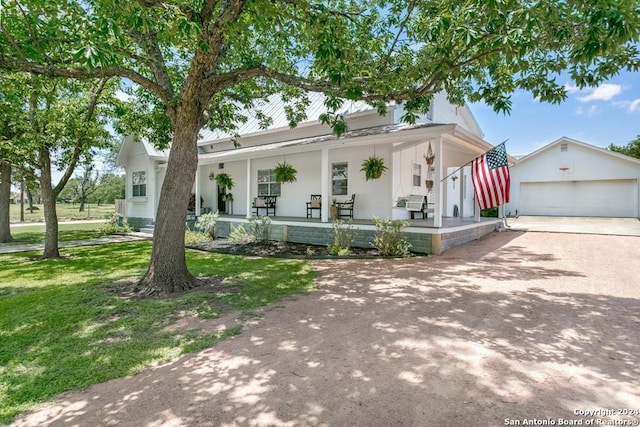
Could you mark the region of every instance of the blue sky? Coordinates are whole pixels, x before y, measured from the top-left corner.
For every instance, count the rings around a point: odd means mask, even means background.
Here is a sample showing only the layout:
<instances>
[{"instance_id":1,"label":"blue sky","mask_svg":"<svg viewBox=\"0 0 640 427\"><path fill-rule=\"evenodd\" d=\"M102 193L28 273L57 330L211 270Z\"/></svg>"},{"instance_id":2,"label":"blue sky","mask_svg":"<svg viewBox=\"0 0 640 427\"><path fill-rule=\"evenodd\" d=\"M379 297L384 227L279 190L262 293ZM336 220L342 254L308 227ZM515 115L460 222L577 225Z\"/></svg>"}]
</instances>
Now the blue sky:
<instances>
[{"instance_id":1,"label":"blue sky","mask_svg":"<svg viewBox=\"0 0 640 427\"><path fill-rule=\"evenodd\" d=\"M528 154L547 144L565 136L600 147L605 147L612 143L616 145L626 145L640 133L640 73L624 72L595 88L579 90L567 80L565 86L568 91L568 97L563 103L556 105L538 102L529 92L517 92L512 97L512 110L510 115L497 114L483 103L471 104L470 108L484 133L486 142L497 144L508 139L506 146L510 155L517 156Z\"/></svg>"}]
</instances>

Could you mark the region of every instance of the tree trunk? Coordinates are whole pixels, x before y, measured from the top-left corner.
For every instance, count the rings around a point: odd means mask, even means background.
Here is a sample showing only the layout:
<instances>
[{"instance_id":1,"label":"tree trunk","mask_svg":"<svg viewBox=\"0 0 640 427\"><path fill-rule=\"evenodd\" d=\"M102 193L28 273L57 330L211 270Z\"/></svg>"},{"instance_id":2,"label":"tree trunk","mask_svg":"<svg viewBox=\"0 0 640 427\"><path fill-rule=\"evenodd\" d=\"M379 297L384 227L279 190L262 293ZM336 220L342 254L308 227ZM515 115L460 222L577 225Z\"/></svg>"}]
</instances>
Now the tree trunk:
<instances>
[{"instance_id":1,"label":"tree trunk","mask_svg":"<svg viewBox=\"0 0 640 427\"><path fill-rule=\"evenodd\" d=\"M10 215L11 193L11 165L8 163L0 161L0 243L12 242L14 240L11 235L10 226Z\"/></svg>"},{"instance_id":2,"label":"tree trunk","mask_svg":"<svg viewBox=\"0 0 640 427\"><path fill-rule=\"evenodd\" d=\"M47 259L60 257L58 245L58 221L56 209L56 195L51 183L51 163L49 153L47 149L39 149L41 168L40 183L43 201L43 207L45 223L45 244L42 258Z\"/></svg>"},{"instance_id":3,"label":"tree trunk","mask_svg":"<svg viewBox=\"0 0 640 427\"><path fill-rule=\"evenodd\" d=\"M28 201L28 209L29 209L31 214L33 214L33 194L28 186L26 188L27 199Z\"/></svg>"},{"instance_id":4,"label":"tree trunk","mask_svg":"<svg viewBox=\"0 0 640 427\"><path fill-rule=\"evenodd\" d=\"M200 113L194 108L180 108L176 114L175 130L167 166L167 170L160 194L154 229L153 245L149 268L140 283L146 294L168 294L194 288L197 283L196 278L188 271L185 254L185 223L189 199L194 182L197 166L197 140L199 129Z\"/></svg>"}]
</instances>

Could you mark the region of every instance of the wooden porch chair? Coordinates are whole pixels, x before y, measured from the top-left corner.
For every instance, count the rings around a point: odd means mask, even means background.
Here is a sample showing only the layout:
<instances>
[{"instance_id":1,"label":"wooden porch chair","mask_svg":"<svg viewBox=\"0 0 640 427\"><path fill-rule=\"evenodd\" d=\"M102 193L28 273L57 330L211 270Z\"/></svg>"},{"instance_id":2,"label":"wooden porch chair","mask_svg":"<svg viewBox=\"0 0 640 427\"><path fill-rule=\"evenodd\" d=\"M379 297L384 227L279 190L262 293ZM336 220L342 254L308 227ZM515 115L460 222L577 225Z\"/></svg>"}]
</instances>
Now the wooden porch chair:
<instances>
[{"instance_id":1,"label":"wooden porch chair","mask_svg":"<svg viewBox=\"0 0 640 427\"><path fill-rule=\"evenodd\" d=\"M321 195L316 194L312 194L310 197L310 201L306 203L306 217L308 218L312 218L312 214L315 209L319 212L319 217L321 217Z\"/></svg>"},{"instance_id":2,"label":"wooden porch chair","mask_svg":"<svg viewBox=\"0 0 640 427\"><path fill-rule=\"evenodd\" d=\"M261 210L265 210L265 216L269 216L270 211L274 217L276 214L276 206L277 196L258 196L260 197L255 197L252 206L253 211L256 216L259 216Z\"/></svg>"},{"instance_id":3,"label":"wooden porch chair","mask_svg":"<svg viewBox=\"0 0 640 427\"><path fill-rule=\"evenodd\" d=\"M353 219L353 214L355 199L355 193L353 193L350 199L346 201L342 202L336 202L338 218L349 218Z\"/></svg>"}]
</instances>

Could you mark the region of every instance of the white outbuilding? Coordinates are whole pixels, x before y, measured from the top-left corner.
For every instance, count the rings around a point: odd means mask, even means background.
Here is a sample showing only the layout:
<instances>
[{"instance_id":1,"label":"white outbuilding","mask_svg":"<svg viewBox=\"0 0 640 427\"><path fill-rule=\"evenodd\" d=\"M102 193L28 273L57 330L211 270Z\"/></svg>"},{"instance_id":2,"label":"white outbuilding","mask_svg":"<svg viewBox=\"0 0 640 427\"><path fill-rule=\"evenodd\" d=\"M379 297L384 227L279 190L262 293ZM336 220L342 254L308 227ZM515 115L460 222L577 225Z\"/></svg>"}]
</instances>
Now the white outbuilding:
<instances>
[{"instance_id":1,"label":"white outbuilding","mask_svg":"<svg viewBox=\"0 0 640 427\"><path fill-rule=\"evenodd\" d=\"M565 137L563 137L520 159L511 169L511 194L510 203L506 205L506 211L513 215L517 210L520 215L622 217L640 217L640 160Z\"/></svg>"}]
</instances>

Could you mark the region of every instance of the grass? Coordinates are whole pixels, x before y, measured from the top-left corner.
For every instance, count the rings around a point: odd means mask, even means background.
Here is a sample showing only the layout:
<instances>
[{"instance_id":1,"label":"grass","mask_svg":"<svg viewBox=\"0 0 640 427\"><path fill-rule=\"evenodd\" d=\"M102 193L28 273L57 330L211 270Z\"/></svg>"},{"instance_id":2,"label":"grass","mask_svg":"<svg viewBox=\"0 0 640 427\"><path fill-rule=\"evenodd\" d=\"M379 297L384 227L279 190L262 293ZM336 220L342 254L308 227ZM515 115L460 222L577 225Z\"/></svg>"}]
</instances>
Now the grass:
<instances>
[{"instance_id":1,"label":"grass","mask_svg":"<svg viewBox=\"0 0 640 427\"><path fill-rule=\"evenodd\" d=\"M95 204L85 204L85 212L78 212L79 204L56 204L56 210L59 221L70 220L97 219L104 219L111 215L115 210L114 204L104 204L99 206ZM28 205L24 205L24 218L25 222L44 222L44 209L42 204L34 204L38 209L31 213L28 209ZM10 204L10 221L15 223L20 221L20 204Z\"/></svg>"},{"instance_id":2,"label":"grass","mask_svg":"<svg viewBox=\"0 0 640 427\"><path fill-rule=\"evenodd\" d=\"M64 241L83 240L103 237L106 235L99 229L105 225L106 221L98 223L93 222L69 224L59 223L59 241ZM16 242L0 244L0 247L5 246L26 244L43 243L44 239L45 225L25 225L27 226L11 227L11 233Z\"/></svg>"},{"instance_id":3,"label":"grass","mask_svg":"<svg viewBox=\"0 0 640 427\"><path fill-rule=\"evenodd\" d=\"M220 292L195 291L172 298L130 299L120 297L112 291L115 280L140 277L147 265L150 253L150 242L133 242L118 244L62 249L63 259L38 261L39 252L0 255L0 424L9 423L18 414L66 390L81 388L114 378L135 374L151 364L174 359L181 354L208 347L227 336L240 333L239 327L216 334L207 334L196 330L178 331L165 329L184 311L205 318L215 318L222 311L234 308L248 310L312 288L314 273L310 266L302 261L247 258L236 256L187 251L189 269L196 275L217 275L223 278Z\"/></svg>"}]
</instances>

